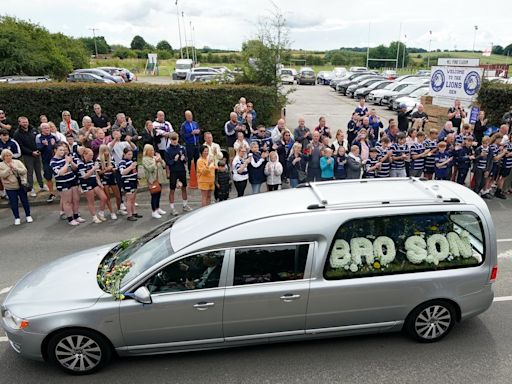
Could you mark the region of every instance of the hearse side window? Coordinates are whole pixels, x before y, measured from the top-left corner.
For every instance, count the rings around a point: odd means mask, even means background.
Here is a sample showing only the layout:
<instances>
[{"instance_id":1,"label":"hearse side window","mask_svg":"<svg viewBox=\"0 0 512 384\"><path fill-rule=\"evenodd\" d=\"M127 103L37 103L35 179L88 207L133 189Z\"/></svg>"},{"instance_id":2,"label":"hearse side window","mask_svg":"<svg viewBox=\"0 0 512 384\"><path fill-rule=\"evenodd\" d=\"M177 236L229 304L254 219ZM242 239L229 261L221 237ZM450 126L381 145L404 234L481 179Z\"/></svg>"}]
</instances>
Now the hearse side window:
<instances>
[{"instance_id":1,"label":"hearse side window","mask_svg":"<svg viewBox=\"0 0 512 384\"><path fill-rule=\"evenodd\" d=\"M234 280L233 285L243 285L284 281L303 279L309 246L308 244L300 245L285 245L264 247L242 248L235 250Z\"/></svg>"},{"instance_id":2,"label":"hearse side window","mask_svg":"<svg viewBox=\"0 0 512 384\"><path fill-rule=\"evenodd\" d=\"M467 212L434 212L432 213L363 218L351 220L341 225L336 234L327 257L324 269L324 278L330 280L414 272L450 269L477 266L483 262L485 247L481 221L475 214Z\"/></svg>"},{"instance_id":3,"label":"hearse side window","mask_svg":"<svg viewBox=\"0 0 512 384\"><path fill-rule=\"evenodd\" d=\"M225 251L219 251L207 252L186 257L167 266L150 278L145 285L151 293L155 293L175 292L218 287Z\"/></svg>"}]
</instances>

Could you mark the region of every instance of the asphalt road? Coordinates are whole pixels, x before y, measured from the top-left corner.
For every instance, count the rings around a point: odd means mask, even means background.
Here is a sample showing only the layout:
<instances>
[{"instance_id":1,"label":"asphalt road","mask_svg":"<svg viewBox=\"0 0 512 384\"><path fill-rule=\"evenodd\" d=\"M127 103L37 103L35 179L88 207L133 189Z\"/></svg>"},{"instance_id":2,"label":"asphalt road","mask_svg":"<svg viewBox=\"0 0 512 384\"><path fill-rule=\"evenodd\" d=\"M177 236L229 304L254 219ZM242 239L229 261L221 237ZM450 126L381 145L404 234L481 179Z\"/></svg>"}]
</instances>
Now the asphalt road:
<instances>
[{"instance_id":1,"label":"asphalt road","mask_svg":"<svg viewBox=\"0 0 512 384\"><path fill-rule=\"evenodd\" d=\"M512 375L512 327L512 197L505 201L496 199L488 202L497 229L499 261L499 273L494 293L504 301L496 301L488 311L475 318L456 326L448 337L441 342L428 345L418 344L399 334L364 336L211 351L137 358L118 359L96 375L78 378L73 378L46 364L21 359L11 349L0 331L0 383L94 383L98 381L112 383L297 383L510 383ZM147 193L141 193L139 212L145 216L134 224L122 219L97 225L89 223L73 228L58 218L55 205L36 207L33 211L34 223L14 227L9 209L0 209L0 302L5 296L5 291L27 272L58 257L90 247L140 235L157 225L158 221L151 218ZM300 87L294 94L297 102L287 110L290 115L302 112L314 118L314 105L322 105L333 127L345 120L356 103L334 94L327 87ZM193 192L193 206L198 207L198 193Z\"/></svg>"}]
</instances>

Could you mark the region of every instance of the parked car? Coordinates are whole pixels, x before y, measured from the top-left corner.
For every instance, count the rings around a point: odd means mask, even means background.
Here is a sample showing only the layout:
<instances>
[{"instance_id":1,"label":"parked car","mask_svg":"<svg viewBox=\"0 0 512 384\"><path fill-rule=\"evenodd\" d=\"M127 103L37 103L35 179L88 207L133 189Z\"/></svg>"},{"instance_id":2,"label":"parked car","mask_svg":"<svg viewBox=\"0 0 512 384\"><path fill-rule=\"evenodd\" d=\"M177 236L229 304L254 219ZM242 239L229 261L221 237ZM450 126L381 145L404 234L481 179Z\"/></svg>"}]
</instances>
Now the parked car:
<instances>
[{"instance_id":1,"label":"parked car","mask_svg":"<svg viewBox=\"0 0 512 384\"><path fill-rule=\"evenodd\" d=\"M69 82L88 82L97 83L114 84L116 83L112 80L98 76L98 75L90 73L79 73L75 72L68 75L66 80Z\"/></svg>"},{"instance_id":2,"label":"parked car","mask_svg":"<svg viewBox=\"0 0 512 384\"><path fill-rule=\"evenodd\" d=\"M333 69L334 77L338 77L343 76L348 72L346 68L344 67L336 67Z\"/></svg>"},{"instance_id":3,"label":"parked car","mask_svg":"<svg viewBox=\"0 0 512 384\"><path fill-rule=\"evenodd\" d=\"M107 72L103 70L96 68L87 68L85 69L78 69L74 70L74 73L87 73L96 75L102 78L110 80L116 83L124 83L124 81L122 77L118 75L111 75Z\"/></svg>"},{"instance_id":4,"label":"parked car","mask_svg":"<svg viewBox=\"0 0 512 384\"><path fill-rule=\"evenodd\" d=\"M220 73L216 71L196 71L197 67L193 69L186 74L185 81L188 82L192 82L197 78L205 78L209 77L214 78L216 77L219 78L225 77L223 76L229 77L229 75Z\"/></svg>"},{"instance_id":5,"label":"parked car","mask_svg":"<svg viewBox=\"0 0 512 384\"><path fill-rule=\"evenodd\" d=\"M320 71L317 75L316 83L319 84L325 85L329 85L334 76L334 73L331 71Z\"/></svg>"},{"instance_id":6,"label":"parked car","mask_svg":"<svg viewBox=\"0 0 512 384\"><path fill-rule=\"evenodd\" d=\"M385 70L382 72L382 76L389 80L393 80L397 78L398 78L398 73L394 70Z\"/></svg>"},{"instance_id":7,"label":"parked car","mask_svg":"<svg viewBox=\"0 0 512 384\"><path fill-rule=\"evenodd\" d=\"M368 102L381 105L383 104L382 101L385 96L388 96L388 98L411 84L405 81L403 82L399 82L395 81L385 87L386 88L371 91L368 96Z\"/></svg>"},{"instance_id":8,"label":"parked car","mask_svg":"<svg viewBox=\"0 0 512 384\"><path fill-rule=\"evenodd\" d=\"M350 76L354 75L354 73L350 72L345 72L347 73L337 76L335 76L331 81L329 85L330 85L331 89L332 87L335 91L337 86L341 81L348 80Z\"/></svg>"},{"instance_id":9,"label":"parked car","mask_svg":"<svg viewBox=\"0 0 512 384\"><path fill-rule=\"evenodd\" d=\"M212 66L211 68L215 70L220 73L225 74L230 74L233 72L230 69L224 66Z\"/></svg>"},{"instance_id":10,"label":"parked car","mask_svg":"<svg viewBox=\"0 0 512 384\"><path fill-rule=\"evenodd\" d=\"M48 76L22 76L13 75L9 76L4 76L0 77L0 83L18 84L21 83L34 83L47 82L52 81L50 77Z\"/></svg>"},{"instance_id":11,"label":"parked car","mask_svg":"<svg viewBox=\"0 0 512 384\"><path fill-rule=\"evenodd\" d=\"M381 101L383 105L387 105L389 110L393 108L393 102L396 98L409 95L409 94L417 89L425 86L428 85L428 81L425 83L421 83L423 82L409 84L408 86L397 92L393 92L382 97Z\"/></svg>"},{"instance_id":12,"label":"parked car","mask_svg":"<svg viewBox=\"0 0 512 384\"><path fill-rule=\"evenodd\" d=\"M280 78L282 83L285 84L294 84L295 80L293 72L291 68L282 68L279 73L280 73Z\"/></svg>"},{"instance_id":13,"label":"parked car","mask_svg":"<svg viewBox=\"0 0 512 384\"><path fill-rule=\"evenodd\" d=\"M308 84L312 85L315 85L316 80L314 71L310 68L302 68L299 72L299 76L297 82L298 85Z\"/></svg>"},{"instance_id":14,"label":"parked car","mask_svg":"<svg viewBox=\"0 0 512 384\"><path fill-rule=\"evenodd\" d=\"M172 74L172 79L174 80L185 79L187 75L192 69L194 65L194 63L192 59L180 59L176 60L175 70Z\"/></svg>"},{"instance_id":15,"label":"parked car","mask_svg":"<svg viewBox=\"0 0 512 384\"><path fill-rule=\"evenodd\" d=\"M355 76L350 80L346 80L339 83L338 82L337 88L337 92L346 95L346 92L349 86L356 84L364 80L369 79L383 79L381 76L373 74L363 73L359 76Z\"/></svg>"},{"instance_id":16,"label":"parked car","mask_svg":"<svg viewBox=\"0 0 512 384\"><path fill-rule=\"evenodd\" d=\"M134 73L133 73L129 70L125 68L119 67L97 67L97 69L100 69L105 71L111 75L120 76L122 77L125 82L130 82L136 80L136 77Z\"/></svg>"},{"instance_id":17,"label":"parked car","mask_svg":"<svg viewBox=\"0 0 512 384\"><path fill-rule=\"evenodd\" d=\"M355 91L361 88L368 86L372 84L383 80L384 78L380 76L376 77L370 77L366 79L359 81L357 81L351 85L347 87L345 94L347 96L352 98L354 95Z\"/></svg>"},{"instance_id":18,"label":"parked car","mask_svg":"<svg viewBox=\"0 0 512 384\"><path fill-rule=\"evenodd\" d=\"M426 77L430 77L431 73L431 71L429 70L418 70L416 74L417 76Z\"/></svg>"},{"instance_id":19,"label":"parked car","mask_svg":"<svg viewBox=\"0 0 512 384\"><path fill-rule=\"evenodd\" d=\"M368 68L366 67L350 67L349 71L352 72L364 72L368 71Z\"/></svg>"},{"instance_id":20,"label":"parked car","mask_svg":"<svg viewBox=\"0 0 512 384\"><path fill-rule=\"evenodd\" d=\"M406 96L398 97L393 101L393 110L399 110L401 104L405 104L407 109L408 110L412 110L416 105L420 104L422 96L428 95L429 91L429 87L424 86L417 89Z\"/></svg>"},{"instance_id":21,"label":"parked car","mask_svg":"<svg viewBox=\"0 0 512 384\"><path fill-rule=\"evenodd\" d=\"M357 89L354 93L354 99L358 99L362 97L366 100L368 99L368 96L372 91L382 89L391 84L393 84L393 81L389 80L380 80L378 81L373 83L365 87L361 87Z\"/></svg>"},{"instance_id":22,"label":"parked car","mask_svg":"<svg viewBox=\"0 0 512 384\"><path fill-rule=\"evenodd\" d=\"M479 196L464 186L447 181L422 181L416 178L352 180L304 184L299 188L248 196L211 205L165 223L138 239L85 250L42 266L21 278L10 291L1 307L1 324L13 350L22 357L49 361L70 374L91 374L105 366L113 355L128 356L228 347L262 343L402 331L419 342L428 343L444 339L457 323L478 315L490 308L494 297L493 287L498 269L496 234L489 208ZM110 272L122 272L118 289L107 290Z\"/></svg>"}]
</instances>

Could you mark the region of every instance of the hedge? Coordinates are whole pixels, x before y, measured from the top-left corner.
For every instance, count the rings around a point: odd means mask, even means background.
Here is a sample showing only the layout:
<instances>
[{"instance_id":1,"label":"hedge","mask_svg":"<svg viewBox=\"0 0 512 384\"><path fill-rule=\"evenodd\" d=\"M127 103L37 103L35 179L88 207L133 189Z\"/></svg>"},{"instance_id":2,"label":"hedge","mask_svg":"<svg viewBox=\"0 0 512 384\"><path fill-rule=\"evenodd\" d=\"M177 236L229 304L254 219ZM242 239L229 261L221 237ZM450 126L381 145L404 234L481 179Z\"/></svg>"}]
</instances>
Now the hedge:
<instances>
[{"instance_id":1,"label":"hedge","mask_svg":"<svg viewBox=\"0 0 512 384\"><path fill-rule=\"evenodd\" d=\"M40 114L44 114L58 125L63 110L68 110L81 127L81 117L93 114L93 104L99 103L112 122L119 111L131 117L136 129L142 130L146 120L154 120L157 110L163 110L166 114L166 118L177 130L184 120L184 110L191 110L203 131L209 130L213 132L215 140L224 145L223 127L235 105L242 96L254 104L257 115L257 122L268 126L274 123L280 109L278 98L274 88L251 85L184 84L176 85L125 84L120 85L67 83L36 83L12 85L6 84L0 85L0 108L6 111L8 117L14 120L19 116L27 116L33 125L38 124Z\"/></svg>"},{"instance_id":2,"label":"hedge","mask_svg":"<svg viewBox=\"0 0 512 384\"><path fill-rule=\"evenodd\" d=\"M510 110L510 106L512 106L512 85L496 83L492 83L484 81L478 95L478 101L482 110L484 110L489 121L493 125L498 126L501 124L501 120L504 114Z\"/></svg>"}]
</instances>

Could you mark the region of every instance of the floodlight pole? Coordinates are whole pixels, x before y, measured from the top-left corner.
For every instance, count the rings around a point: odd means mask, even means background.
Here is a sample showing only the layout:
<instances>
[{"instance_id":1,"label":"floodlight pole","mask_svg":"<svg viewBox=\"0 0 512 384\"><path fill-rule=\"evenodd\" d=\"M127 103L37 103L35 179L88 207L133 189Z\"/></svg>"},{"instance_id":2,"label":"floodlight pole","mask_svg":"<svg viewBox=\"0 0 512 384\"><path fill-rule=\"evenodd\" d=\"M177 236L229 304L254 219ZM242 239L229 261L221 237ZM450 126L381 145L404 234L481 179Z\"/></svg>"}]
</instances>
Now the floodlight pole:
<instances>
[{"instance_id":1,"label":"floodlight pole","mask_svg":"<svg viewBox=\"0 0 512 384\"><path fill-rule=\"evenodd\" d=\"M430 37L429 42L428 57L427 62L427 66L430 70L430 62L431 50L432 34L432 30L429 31Z\"/></svg>"},{"instance_id":2,"label":"floodlight pole","mask_svg":"<svg viewBox=\"0 0 512 384\"><path fill-rule=\"evenodd\" d=\"M181 32L180 21L178 4L178 0L175 1L176 8L177 20L179 36L180 52L180 58L183 59L183 54L182 43Z\"/></svg>"},{"instance_id":3,"label":"floodlight pole","mask_svg":"<svg viewBox=\"0 0 512 384\"><path fill-rule=\"evenodd\" d=\"M90 31L91 29L93 33L93 37L95 49L95 58L99 57L98 56L97 42L96 41L95 31L100 30L97 28L89 28Z\"/></svg>"},{"instance_id":4,"label":"floodlight pole","mask_svg":"<svg viewBox=\"0 0 512 384\"><path fill-rule=\"evenodd\" d=\"M400 23L399 36L397 47L396 65L395 69L398 70L399 57L400 45L401 35L402 23Z\"/></svg>"},{"instance_id":5,"label":"floodlight pole","mask_svg":"<svg viewBox=\"0 0 512 384\"><path fill-rule=\"evenodd\" d=\"M186 25L184 16L184 12L182 10L182 19L184 27L184 35L185 47L187 59L189 59L189 55L188 46L186 30Z\"/></svg>"},{"instance_id":6,"label":"floodlight pole","mask_svg":"<svg viewBox=\"0 0 512 384\"><path fill-rule=\"evenodd\" d=\"M476 25L475 24L474 29L475 30L474 35L473 48L473 52L475 52L476 35L477 34L478 26Z\"/></svg>"}]
</instances>

